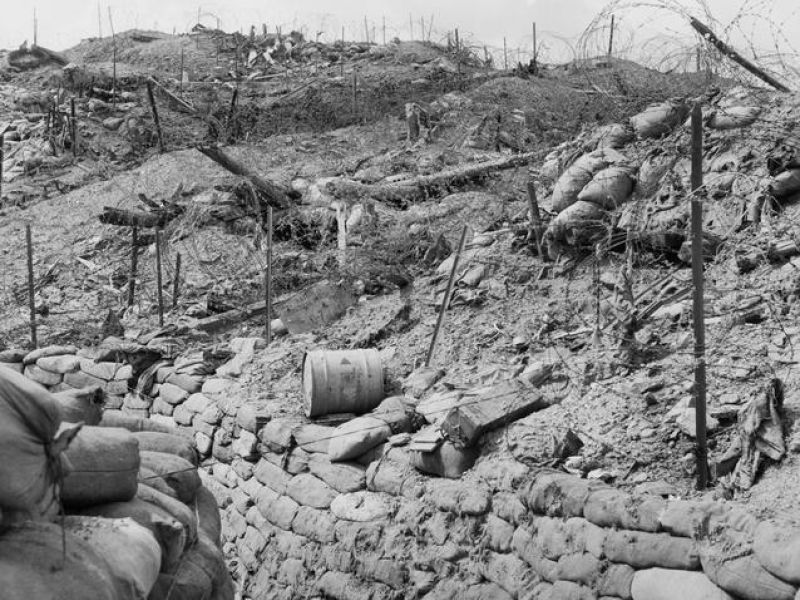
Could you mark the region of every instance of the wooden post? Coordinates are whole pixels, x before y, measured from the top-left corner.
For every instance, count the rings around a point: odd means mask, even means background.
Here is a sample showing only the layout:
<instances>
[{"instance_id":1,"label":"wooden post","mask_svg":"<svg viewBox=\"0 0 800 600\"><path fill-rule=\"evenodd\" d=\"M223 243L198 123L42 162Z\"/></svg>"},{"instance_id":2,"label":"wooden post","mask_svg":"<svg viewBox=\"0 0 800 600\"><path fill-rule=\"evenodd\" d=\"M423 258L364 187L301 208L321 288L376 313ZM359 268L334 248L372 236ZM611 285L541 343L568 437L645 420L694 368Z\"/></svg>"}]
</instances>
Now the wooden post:
<instances>
[{"instance_id":1,"label":"wooden post","mask_svg":"<svg viewBox=\"0 0 800 600\"><path fill-rule=\"evenodd\" d=\"M179 95L182 96L183 89L184 69L184 48L185 47L181 46L180 63L179 86Z\"/></svg>"},{"instance_id":2,"label":"wooden post","mask_svg":"<svg viewBox=\"0 0 800 600\"><path fill-rule=\"evenodd\" d=\"M410 40L413 40L413 18L411 13L409 13L409 18Z\"/></svg>"},{"instance_id":3,"label":"wooden post","mask_svg":"<svg viewBox=\"0 0 800 600\"><path fill-rule=\"evenodd\" d=\"M0 207L2 204L2 197L3 175L3 171L4 149L4 133L0 133Z\"/></svg>"},{"instance_id":4,"label":"wooden post","mask_svg":"<svg viewBox=\"0 0 800 600\"><path fill-rule=\"evenodd\" d=\"M461 66L460 43L459 32L458 28L455 28L455 42L456 50L457 68L457 72L460 76L461 72Z\"/></svg>"},{"instance_id":5,"label":"wooden post","mask_svg":"<svg viewBox=\"0 0 800 600\"><path fill-rule=\"evenodd\" d=\"M615 16L613 13L611 16L610 33L609 37L608 54L608 59L610 60L612 56L613 50L614 31L615 27Z\"/></svg>"},{"instance_id":6,"label":"wooden post","mask_svg":"<svg viewBox=\"0 0 800 600\"><path fill-rule=\"evenodd\" d=\"M33 260L33 253L31 225L26 223L27 268L28 274L29 308L31 341L34 348L38 347L35 307L35 292L34 283Z\"/></svg>"},{"instance_id":7,"label":"wooden post","mask_svg":"<svg viewBox=\"0 0 800 600\"><path fill-rule=\"evenodd\" d=\"M504 70L508 70L507 51L507 42L505 36L503 39L504 66Z\"/></svg>"},{"instance_id":8,"label":"wooden post","mask_svg":"<svg viewBox=\"0 0 800 600\"><path fill-rule=\"evenodd\" d=\"M358 82L357 67L354 66L353 71L353 78L352 82L353 92L352 96L353 112L355 118L358 119L358 111L357 94Z\"/></svg>"},{"instance_id":9,"label":"wooden post","mask_svg":"<svg viewBox=\"0 0 800 600\"><path fill-rule=\"evenodd\" d=\"M420 19L421 39L421 41L425 41L425 27L424 16L421 16Z\"/></svg>"},{"instance_id":10,"label":"wooden post","mask_svg":"<svg viewBox=\"0 0 800 600\"><path fill-rule=\"evenodd\" d=\"M101 8L100 3L98 0L97 7L98 25L98 29L99 39L103 39L102 30L102 25Z\"/></svg>"},{"instance_id":11,"label":"wooden post","mask_svg":"<svg viewBox=\"0 0 800 600\"><path fill-rule=\"evenodd\" d=\"M708 479L706 429L706 383L704 305L703 244L703 211L700 196L703 184L702 162L703 131L701 106L698 102L693 108L691 116L692 129L691 146L691 183L692 189L691 210L692 232L692 253L694 333L695 341L694 347L695 367L694 398L696 434L697 489L707 488Z\"/></svg>"},{"instance_id":12,"label":"wooden post","mask_svg":"<svg viewBox=\"0 0 800 600\"><path fill-rule=\"evenodd\" d=\"M72 145L73 156L77 156L79 152L78 149L78 133L76 113L75 104L75 99L73 96L70 100L70 130Z\"/></svg>"},{"instance_id":13,"label":"wooden post","mask_svg":"<svg viewBox=\"0 0 800 600\"><path fill-rule=\"evenodd\" d=\"M235 139L235 132L233 128L236 108L238 96L238 86L234 88L232 95L226 126L229 140Z\"/></svg>"},{"instance_id":14,"label":"wooden post","mask_svg":"<svg viewBox=\"0 0 800 600\"><path fill-rule=\"evenodd\" d=\"M182 256L180 252L177 252L176 257L175 270L173 278L172 303L172 307L174 310L177 306L179 292L180 278L181 270Z\"/></svg>"},{"instance_id":15,"label":"wooden post","mask_svg":"<svg viewBox=\"0 0 800 600\"><path fill-rule=\"evenodd\" d=\"M273 232L273 211L271 205L267 210L267 252L266 261L265 284L266 328L266 342L269 346L272 340L272 327L271 323L272 319L272 274Z\"/></svg>"},{"instance_id":16,"label":"wooden post","mask_svg":"<svg viewBox=\"0 0 800 600\"><path fill-rule=\"evenodd\" d=\"M537 37L537 31L536 22L533 22L532 26L533 38L533 62L534 72L538 71L538 60Z\"/></svg>"},{"instance_id":17,"label":"wooden post","mask_svg":"<svg viewBox=\"0 0 800 600\"><path fill-rule=\"evenodd\" d=\"M444 319L445 314L451 299L455 278L461 254L464 247L469 226L465 225L463 229L450 273L446 290L442 305L440 309L436 325L431 340L425 363L426 367L430 366L435 347Z\"/></svg>"},{"instance_id":18,"label":"wooden post","mask_svg":"<svg viewBox=\"0 0 800 600\"><path fill-rule=\"evenodd\" d=\"M542 233L543 227L536 192L534 179L529 177L527 184L528 197L529 201L529 241L533 240L536 245L538 256L543 256L541 243L542 239Z\"/></svg>"},{"instance_id":19,"label":"wooden post","mask_svg":"<svg viewBox=\"0 0 800 600\"><path fill-rule=\"evenodd\" d=\"M370 42L370 38L369 34L368 23L366 15L364 17L365 36L367 44L371 43Z\"/></svg>"},{"instance_id":20,"label":"wooden post","mask_svg":"<svg viewBox=\"0 0 800 600\"><path fill-rule=\"evenodd\" d=\"M431 39L432 26L434 18L434 14L432 13L428 23L427 40L430 43Z\"/></svg>"},{"instance_id":21,"label":"wooden post","mask_svg":"<svg viewBox=\"0 0 800 600\"><path fill-rule=\"evenodd\" d=\"M117 83L117 50L115 41L115 37L112 41L113 47L112 54L113 58L112 77L112 105L116 106L117 91L116 87Z\"/></svg>"},{"instance_id":22,"label":"wooden post","mask_svg":"<svg viewBox=\"0 0 800 600\"><path fill-rule=\"evenodd\" d=\"M383 16L382 21L382 36L383 44L385 47L386 43L386 21L385 16Z\"/></svg>"},{"instance_id":23,"label":"wooden post","mask_svg":"<svg viewBox=\"0 0 800 600\"><path fill-rule=\"evenodd\" d=\"M341 31L341 35L342 45L344 48L345 42L345 28L342 24Z\"/></svg>"},{"instance_id":24,"label":"wooden post","mask_svg":"<svg viewBox=\"0 0 800 600\"><path fill-rule=\"evenodd\" d=\"M160 153L165 151L164 143L159 119L156 105L153 93L152 83L148 80L146 84L147 88L148 99L150 104L154 122L156 129Z\"/></svg>"},{"instance_id":25,"label":"wooden post","mask_svg":"<svg viewBox=\"0 0 800 600\"><path fill-rule=\"evenodd\" d=\"M37 12L35 6L33 12L33 25L34 29L33 34L33 45L35 48L38 44L38 25Z\"/></svg>"},{"instance_id":26,"label":"wooden post","mask_svg":"<svg viewBox=\"0 0 800 600\"><path fill-rule=\"evenodd\" d=\"M115 39L115 31L113 23L112 11L111 6L107 7L110 28L112 35L112 39Z\"/></svg>"},{"instance_id":27,"label":"wooden post","mask_svg":"<svg viewBox=\"0 0 800 600\"><path fill-rule=\"evenodd\" d=\"M133 306L135 298L135 289L137 272L138 254L138 227L132 227L131 248L130 270L128 284L128 291L127 306Z\"/></svg>"},{"instance_id":28,"label":"wooden post","mask_svg":"<svg viewBox=\"0 0 800 600\"><path fill-rule=\"evenodd\" d=\"M161 230L157 228L155 232L156 240L156 255L157 277L157 294L158 306L159 326L163 328L164 322L164 312L162 282L162 268L161 245Z\"/></svg>"}]
</instances>

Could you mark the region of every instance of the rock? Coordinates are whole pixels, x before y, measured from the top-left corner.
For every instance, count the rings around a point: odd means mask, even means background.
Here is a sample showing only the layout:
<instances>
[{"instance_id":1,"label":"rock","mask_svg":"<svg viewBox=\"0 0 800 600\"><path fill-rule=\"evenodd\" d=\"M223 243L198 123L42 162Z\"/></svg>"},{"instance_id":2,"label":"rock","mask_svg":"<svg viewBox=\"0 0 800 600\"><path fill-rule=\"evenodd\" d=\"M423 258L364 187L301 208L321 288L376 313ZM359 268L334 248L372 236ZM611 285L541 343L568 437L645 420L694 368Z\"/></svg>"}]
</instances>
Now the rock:
<instances>
[{"instance_id":1,"label":"rock","mask_svg":"<svg viewBox=\"0 0 800 600\"><path fill-rule=\"evenodd\" d=\"M190 394L181 388L173 384L165 382L166 383L161 384L159 390L159 396L166 402L173 405L180 404L187 400Z\"/></svg>"},{"instance_id":2,"label":"rock","mask_svg":"<svg viewBox=\"0 0 800 600\"><path fill-rule=\"evenodd\" d=\"M70 345L62 346L56 345L52 345L37 349L25 355L22 361L25 365L28 365L36 362L39 358L51 356L66 355L74 355L78 353L78 348Z\"/></svg>"},{"instance_id":3,"label":"rock","mask_svg":"<svg viewBox=\"0 0 800 600\"><path fill-rule=\"evenodd\" d=\"M24 375L28 378L44 386L54 386L62 382L62 375L41 369L41 368L34 364L28 364L24 370Z\"/></svg>"},{"instance_id":4,"label":"rock","mask_svg":"<svg viewBox=\"0 0 800 600\"><path fill-rule=\"evenodd\" d=\"M54 373L63 374L73 372L78 370L80 366L80 363L77 357L73 355L62 355L58 356L48 356L40 358L36 362L36 366L47 371Z\"/></svg>"}]
</instances>

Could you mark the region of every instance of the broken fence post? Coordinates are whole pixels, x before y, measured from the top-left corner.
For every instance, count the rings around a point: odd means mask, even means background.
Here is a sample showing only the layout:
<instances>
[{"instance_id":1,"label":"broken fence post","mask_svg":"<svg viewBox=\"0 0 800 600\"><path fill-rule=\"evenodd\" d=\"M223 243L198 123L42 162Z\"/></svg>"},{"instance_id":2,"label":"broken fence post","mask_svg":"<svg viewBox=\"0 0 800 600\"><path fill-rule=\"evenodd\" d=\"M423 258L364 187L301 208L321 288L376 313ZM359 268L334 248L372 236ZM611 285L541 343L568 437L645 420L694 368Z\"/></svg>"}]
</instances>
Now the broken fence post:
<instances>
[{"instance_id":1,"label":"broken fence post","mask_svg":"<svg viewBox=\"0 0 800 600\"><path fill-rule=\"evenodd\" d=\"M273 210L270 205L267 209L267 252L266 261L265 284L266 330L266 342L268 346L272 340L272 265L273 243Z\"/></svg>"},{"instance_id":2,"label":"broken fence post","mask_svg":"<svg viewBox=\"0 0 800 600\"><path fill-rule=\"evenodd\" d=\"M28 276L29 308L31 341L34 348L38 347L35 307L35 294L33 264L33 251L31 225L26 223L27 268Z\"/></svg>"},{"instance_id":3,"label":"broken fence post","mask_svg":"<svg viewBox=\"0 0 800 600\"><path fill-rule=\"evenodd\" d=\"M132 227L131 248L130 270L128 284L128 294L127 303L128 307L133 306L135 297L135 285L137 272L138 252L138 227Z\"/></svg>"},{"instance_id":4,"label":"broken fence post","mask_svg":"<svg viewBox=\"0 0 800 600\"><path fill-rule=\"evenodd\" d=\"M162 283L162 269L161 246L161 230L157 228L155 232L156 254L157 278L157 294L158 306L159 326L163 328L164 322L163 317L164 313Z\"/></svg>"},{"instance_id":5,"label":"broken fence post","mask_svg":"<svg viewBox=\"0 0 800 600\"><path fill-rule=\"evenodd\" d=\"M173 280L172 307L173 309L177 308L178 301L180 280L181 268L182 256L179 251L176 256L175 270Z\"/></svg>"},{"instance_id":6,"label":"broken fence post","mask_svg":"<svg viewBox=\"0 0 800 600\"><path fill-rule=\"evenodd\" d=\"M694 387L696 436L697 489L706 489L708 482L707 449L706 442L706 376L705 353L703 256L702 205L700 197L703 183L702 162L703 130L701 105L697 103L693 108L691 116L692 129L691 148L691 184L692 188L691 211L692 233L692 266L694 295L693 300L695 379Z\"/></svg>"},{"instance_id":7,"label":"broken fence post","mask_svg":"<svg viewBox=\"0 0 800 600\"><path fill-rule=\"evenodd\" d=\"M436 325L431 340L425 363L426 367L430 366L435 347L444 319L445 314L451 299L456 274L461 254L464 247L468 230L468 226L464 225L452 267L450 273L446 290L439 313Z\"/></svg>"},{"instance_id":8,"label":"broken fence post","mask_svg":"<svg viewBox=\"0 0 800 600\"><path fill-rule=\"evenodd\" d=\"M152 83L149 80L146 82L148 98L151 108L153 118L156 129L157 136L159 147L161 153L165 152L163 137L153 91Z\"/></svg>"},{"instance_id":9,"label":"broken fence post","mask_svg":"<svg viewBox=\"0 0 800 600\"><path fill-rule=\"evenodd\" d=\"M236 108L237 104L238 94L239 90L237 85L234 89L232 93L231 101L227 118L226 126L227 132L227 136L229 141L235 141L235 132L233 127Z\"/></svg>"}]
</instances>

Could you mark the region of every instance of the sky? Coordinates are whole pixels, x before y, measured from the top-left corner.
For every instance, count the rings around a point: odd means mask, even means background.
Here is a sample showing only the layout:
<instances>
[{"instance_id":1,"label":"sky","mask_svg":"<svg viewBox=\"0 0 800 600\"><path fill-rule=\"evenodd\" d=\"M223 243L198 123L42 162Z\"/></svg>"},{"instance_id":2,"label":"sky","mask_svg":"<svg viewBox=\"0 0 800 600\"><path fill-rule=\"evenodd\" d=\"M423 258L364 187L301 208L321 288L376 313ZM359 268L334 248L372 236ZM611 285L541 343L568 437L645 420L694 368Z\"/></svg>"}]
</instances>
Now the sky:
<instances>
[{"instance_id":1,"label":"sky","mask_svg":"<svg viewBox=\"0 0 800 600\"><path fill-rule=\"evenodd\" d=\"M283 30L303 27L308 38L321 31L321 40L339 39L343 26L347 40L364 40L364 19L380 43L385 19L388 38L408 39L412 26L415 39L419 39L423 21L434 41L444 41L448 30L458 27L462 38L479 46L485 44L496 51L502 48L504 39L510 52L528 52L532 45L532 22L537 22L537 32L542 51L558 59L609 2L605 0L492 0L488 2L470 2L462 0L270 0L35 0L27 2L0 0L5 5L0 23L0 48L15 48L25 41L33 42L34 7L38 23L38 44L61 51L85 38L110 33L109 8L116 32L134 28L186 32L196 23L199 9L202 24L214 27L219 17L221 27L227 31L248 30L251 24L281 25ZM796 0L616 0L635 7L616 11L617 43L621 48L651 48L654 39L693 38L691 28L675 12L643 7L647 5L681 5L699 17L703 16L701 4L706 4L722 28L741 10L745 32L764 53L775 46L772 22L781 23L787 40L800 39L800 22ZM729 31L731 42L745 43L741 31ZM604 31L596 37L606 39ZM600 23L607 28L607 19Z\"/></svg>"}]
</instances>

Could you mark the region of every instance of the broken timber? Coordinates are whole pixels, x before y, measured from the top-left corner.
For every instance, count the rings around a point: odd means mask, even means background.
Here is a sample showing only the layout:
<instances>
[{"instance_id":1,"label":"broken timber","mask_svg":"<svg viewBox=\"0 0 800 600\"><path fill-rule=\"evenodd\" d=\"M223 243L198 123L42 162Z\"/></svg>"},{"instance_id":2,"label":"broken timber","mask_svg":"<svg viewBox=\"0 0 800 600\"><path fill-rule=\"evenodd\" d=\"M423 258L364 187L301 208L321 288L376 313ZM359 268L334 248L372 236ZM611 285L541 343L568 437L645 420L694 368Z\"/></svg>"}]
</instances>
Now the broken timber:
<instances>
[{"instance_id":1,"label":"broken timber","mask_svg":"<svg viewBox=\"0 0 800 600\"><path fill-rule=\"evenodd\" d=\"M198 146L197 149L203 154L233 174L244 177L259 193L260 199L267 205L279 210L285 210L291 208L294 204L290 196L290 192L282 187L260 177L247 167L234 159L217 146Z\"/></svg>"},{"instance_id":2,"label":"broken timber","mask_svg":"<svg viewBox=\"0 0 800 600\"><path fill-rule=\"evenodd\" d=\"M103 223L118 226L130 226L143 228L162 227L178 214L170 213L165 211L159 213L136 210L129 210L106 206L98 218Z\"/></svg>"},{"instance_id":3,"label":"broken timber","mask_svg":"<svg viewBox=\"0 0 800 600\"><path fill-rule=\"evenodd\" d=\"M774 88L782 92L790 92L791 90L761 69L743 57L724 42L718 38L711 29L701 22L694 18L691 18L690 22L693 28L706 40L719 50L722 54L738 64L755 76Z\"/></svg>"},{"instance_id":4,"label":"broken timber","mask_svg":"<svg viewBox=\"0 0 800 600\"><path fill-rule=\"evenodd\" d=\"M465 393L447 414L440 426L445 435L459 447L472 447L483 434L551 405L552 401L547 399L536 389L517 380L509 380L504 382Z\"/></svg>"},{"instance_id":5,"label":"broken timber","mask_svg":"<svg viewBox=\"0 0 800 600\"><path fill-rule=\"evenodd\" d=\"M518 167L539 158L541 152L530 152L493 160L480 162L430 175L421 176L407 180L385 184L364 184L350 180L331 181L327 185L328 190L335 196L348 198L359 197L367 197L377 200L402 205L432 196L438 195L437 189L459 184L488 174L495 171Z\"/></svg>"}]
</instances>

